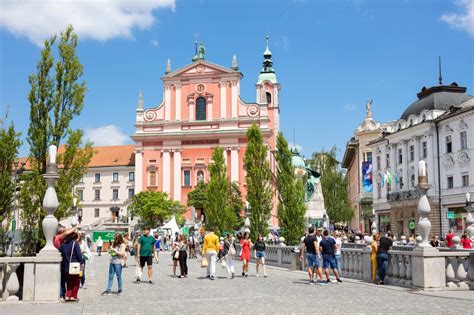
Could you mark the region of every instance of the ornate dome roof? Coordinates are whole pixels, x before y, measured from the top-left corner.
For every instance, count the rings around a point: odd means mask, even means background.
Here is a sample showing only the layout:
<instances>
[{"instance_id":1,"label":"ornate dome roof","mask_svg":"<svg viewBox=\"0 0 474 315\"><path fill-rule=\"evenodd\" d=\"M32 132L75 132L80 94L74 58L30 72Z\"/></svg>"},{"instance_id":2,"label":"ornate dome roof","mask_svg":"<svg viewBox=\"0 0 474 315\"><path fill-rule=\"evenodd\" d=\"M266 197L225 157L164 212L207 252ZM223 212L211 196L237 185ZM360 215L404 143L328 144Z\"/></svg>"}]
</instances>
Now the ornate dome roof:
<instances>
[{"instance_id":1,"label":"ornate dome roof","mask_svg":"<svg viewBox=\"0 0 474 315\"><path fill-rule=\"evenodd\" d=\"M304 169L305 167L305 162L304 160L299 153L298 149L294 146L290 149L290 150L293 156L292 157L292 164L294 168L300 168Z\"/></svg>"},{"instance_id":2,"label":"ornate dome roof","mask_svg":"<svg viewBox=\"0 0 474 315\"><path fill-rule=\"evenodd\" d=\"M401 119L407 120L410 115L418 115L424 110L449 110L450 107L459 105L473 97L467 94L466 93L466 87L459 87L455 82L448 86L443 85L431 87L429 88L423 87L421 91L417 94L418 100L414 102L405 110L401 116Z\"/></svg>"}]
</instances>

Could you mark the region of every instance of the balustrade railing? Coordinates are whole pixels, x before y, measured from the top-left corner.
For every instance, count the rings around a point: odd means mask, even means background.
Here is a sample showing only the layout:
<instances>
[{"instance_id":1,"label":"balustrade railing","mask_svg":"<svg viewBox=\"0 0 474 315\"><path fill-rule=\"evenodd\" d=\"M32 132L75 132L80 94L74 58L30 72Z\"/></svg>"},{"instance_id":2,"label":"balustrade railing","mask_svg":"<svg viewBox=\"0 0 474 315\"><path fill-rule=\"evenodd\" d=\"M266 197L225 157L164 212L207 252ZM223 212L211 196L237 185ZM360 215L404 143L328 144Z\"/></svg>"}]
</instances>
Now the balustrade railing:
<instances>
[{"instance_id":1,"label":"balustrade railing","mask_svg":"<svg viewBox=\"0 0 474 315\"><path fill-rule=\"evenodd\" d=\"M401 286L412 286L412 260L413 252L406 250L389 250L389 257L385 282L389 284Z\"/></svg>"},{"instance_id":2,"label":"balustrade railing","mask_svg":"<svg viewBox=\"0 0 474 315\"><path fill-rule=\"evenodd\" d=\"M445 271L446 277L446 285L447 289L452 290L469 290L470 286L474 289L474 278L469 279L468 275L470 266L469 251L455 251L447 252L441 252L445 257L446 267Z\"/></svg>"}]
</instances>

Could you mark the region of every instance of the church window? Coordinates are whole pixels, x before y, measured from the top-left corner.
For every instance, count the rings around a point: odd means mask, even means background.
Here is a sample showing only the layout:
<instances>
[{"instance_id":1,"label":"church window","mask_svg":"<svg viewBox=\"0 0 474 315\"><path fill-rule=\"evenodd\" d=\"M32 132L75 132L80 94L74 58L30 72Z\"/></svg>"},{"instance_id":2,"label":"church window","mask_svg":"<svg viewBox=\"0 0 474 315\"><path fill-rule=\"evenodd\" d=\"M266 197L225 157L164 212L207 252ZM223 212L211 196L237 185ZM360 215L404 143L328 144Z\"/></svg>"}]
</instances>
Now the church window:
<instances>
[{"instance_id":1,"label":"church window","mask_svg":"<svg viewBox=\"0 0 474 315\"><path fill-rule=\"evenodd\" d=\"M156 172L155 170L151 170L149 173L149 186L156 186Z\"/></svg>"},{"instance_id":2,"label":"church window","mask_svg":"<svg viewBox=\"0 0 474 315\"><path fill-rule=\"evenodd\" d=\"M206 120L206 102L205 98L201 97L198 97L196 101L196 120Z\"/></svg>"},{"instance_id":3,"label":"church window","mask_svg":"<svg viewBox=\"0 0 474 315\"><path fill-rule=\"evenodd\" d=\"M266 98L267 104L270 104L271 102L271 97L272 99L271 94L272 93L266 92L266 93Z\"/></svg>"}]
</instances>

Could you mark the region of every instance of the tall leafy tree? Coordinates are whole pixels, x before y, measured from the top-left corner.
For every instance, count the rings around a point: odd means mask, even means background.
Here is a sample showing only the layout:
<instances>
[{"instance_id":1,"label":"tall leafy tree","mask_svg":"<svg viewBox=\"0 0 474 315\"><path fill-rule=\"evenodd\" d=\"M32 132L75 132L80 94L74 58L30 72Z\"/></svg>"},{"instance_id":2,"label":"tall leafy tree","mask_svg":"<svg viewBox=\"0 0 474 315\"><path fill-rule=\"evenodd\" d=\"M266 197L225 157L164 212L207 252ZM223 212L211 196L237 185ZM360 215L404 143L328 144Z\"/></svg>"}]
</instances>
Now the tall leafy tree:
<instances>
[{"instance_id":1,"label":"tall leafy tree","mask_svg":"<svg viewBox=\"0 0 474 315\"><path fill-rule=\"evenodd\" d=\"M65 147L60 149L60 153L57 160L61 169L57 188L60 206L55 215L60 219L69 214L68 210L72 205L72 189L86 171L87 166L92 156L92 144L88 143L82 149L82 130L71 130L69 126L73 118L81 113L87 88L85 82L80 80L83 73L83 67L80 63L77 54L78 38L71 25L60 34L57 46L57 55L53 50L56 43L56 35L45 42L37 66L37 72L29 77L30 89L28 98L30 105L30 122L27 140L30 146L30 154L31 172L23 177L22 192L20 196L22 212L23 234L23 239L32 239L36 236L27 235L39 229L40 237L42 232L39 226L42 215L42 201L46 188L46 184L41 175L46 172L48 147L52 144L60 147L63 141L67 141Z\"/></svg>"},{"instance_id":2,"label":"tall leafy tree","mask_svg":"<svg viewBox=\"0 0 474 315\"><path fill-rule=\"evenodd\" d=\"M210 179L207 184L206 191L205 214L206 224L216 228L217 233L222 233L226 231L232 231L236 224L237 218L231 204L229 203L230 193L230 183L227 174L224 157L224 150L220 147L216 147L213 152L212 156L214 163L209 166Z\"/></svg>"},{"instance_id":3,"label":"tall leafy tree","mask_svg":"<svg viewBox=\"0 0 474 315\"><path fill-rule=\"evenodd\" d=\"M16 132L13 123L7 126L5 123L6 115L4 119L0 119L0 242L3 242L6 236L6 232L8 229L11 217L15 206L14 201L16 190L14 179L15 173L14 164L18 153L18 149L21 144L21 142L19 138L20 134Z\"/></svg>"},{"instance_id":4,"label":"tall leafy tree","mask_svg":"<svg viewBox=\"0 0 474 315\"><path fill-rule=\"evenodd\" d=\"M268 229L268 222L272 207L272 201L273 193L271 183L271 173L267 157L268 151L267 146L264 144L262 135L258 126L254 123L247 131L247 137L248 143L244 158L244 167L246 171L246 178L247 192L246 199L250 206L250 229L252 239L256 239L259 234L267 235Z\"/></svg>"},{"instance_id":5,"label":"tall leafy tree","mask_svg":"<svg viewBox=\"0 0 474 315\"><path fill-rule=\"evenodd\" d=\"M237 228L243 225L245 218L242 214L242 213L244 206L242 199L242 194L240 190L240 187L237 181L234 181L230 183L229 192L229 198L228 203L235 215L236 219L236 223L235 228Z\"/></svg>"},{"instance_id":6,"label":"tall leafy tree","mask_svg":"<svg viewBox=\"0 0 474 315\"><path fill-rule=\"evenodd\" d=\"M292 154L289 149L288 144L281 131L277 138L277 149L276 158L278 165L277 171L278 205L278 217L282 235L285 239L288 245L297 245L300 241L300 239L304 232L304 215L306 210L304 201L305 191L302 180L296 178L292 161Z\"/></svg>"},{"instance_id":7,"label":"tall leafy tree","mask_svg":"<svg viewBox=\"0 0 474 315\"><path fill-rule=\"evenodd\" d=\"M205 206L206 200L206 184L202 181L198 181L197 185L196 186L193 190L188 193L187 205L193 207L197 209L203 210Z\"/></svg>"},{"instance_id":8,"label":"tall leafy tree","mask_svg":"<svg viewBox=\"0 0 474 315\"><path fill-rule=\"evenodd\" d=\"M336 223L346 222L352 219L354 215L354 212L348 199L347 190L347 179L338 167L339 163L336 158L337 147L335 146L328 151L313 153L310 163L313 168L318 170L321 174L321 184L324 198L325 206L328 215L331 222Z\"/></svg>"},{"instance_id":9,"label":"tall leafy tree","mask_svg":"<svg viewBox=\"0 0 474 315\"><path fill-rule=\"evenodd\" d=\"M142 224L147 226L154 227L158 225L163 225L166 221L170 220L173 215L175 215L178 222L182 222L182 215L185 208L178 202L172 201L165 192L155 191L143 191L134 196L129 206L133 216L138 216Z\"/></svg>"}]
</instances>

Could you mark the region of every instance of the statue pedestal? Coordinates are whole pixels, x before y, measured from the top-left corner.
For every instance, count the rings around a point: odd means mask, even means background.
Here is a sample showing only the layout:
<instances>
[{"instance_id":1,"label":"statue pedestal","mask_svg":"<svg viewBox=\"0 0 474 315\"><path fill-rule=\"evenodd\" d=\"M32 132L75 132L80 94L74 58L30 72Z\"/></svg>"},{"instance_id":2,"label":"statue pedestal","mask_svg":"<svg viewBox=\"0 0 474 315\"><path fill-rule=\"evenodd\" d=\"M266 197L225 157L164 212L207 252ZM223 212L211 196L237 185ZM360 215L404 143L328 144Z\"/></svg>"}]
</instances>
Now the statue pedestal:
<instances>
[{"instance_id":1,"label":"statue pedestal","mask_svg":"<svg viewBox=\"0 0 474 315\"><path fill-rule=\"evenodd\" d=\"M38 254L36 258L36 266L34 290L34 301L56 301L59 299L60 287L60 279L61 277L60 266L62 258L59 252L56 250L54 251L43 251Z\"/></svg>"},{"instance_id":2,"label":"statue pedestal","mask_svg":"<svg viewBox=\"0 0 474 315\"><path fill-rule=\"evenodd\" d=\"M417 247L413 250L412 263L412 285L423 289L436 288L443 288L446 286L445 265L445 257L440 255L437 249L433 247Z\"/></svg>"}]
</instances>

